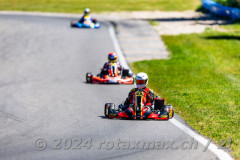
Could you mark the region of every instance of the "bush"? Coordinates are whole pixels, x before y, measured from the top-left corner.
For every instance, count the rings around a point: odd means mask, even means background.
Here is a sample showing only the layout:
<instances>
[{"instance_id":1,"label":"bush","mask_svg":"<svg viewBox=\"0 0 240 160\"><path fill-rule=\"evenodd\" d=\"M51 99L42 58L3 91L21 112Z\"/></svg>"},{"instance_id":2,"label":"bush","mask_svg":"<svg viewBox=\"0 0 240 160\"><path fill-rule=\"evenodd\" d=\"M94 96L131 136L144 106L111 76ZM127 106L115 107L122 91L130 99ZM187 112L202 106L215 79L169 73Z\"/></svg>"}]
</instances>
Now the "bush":
<instances>
[{"instance_id":1,"label":"bush","mask_svg":"<svg viewBox=\"0 0 240 160\"><path fill-rule=\"evenodd\" d=\"M240 8L240 0L213 0L216 2L221 4L225 6L234 7Z\"/></svg>"}]
</instances>

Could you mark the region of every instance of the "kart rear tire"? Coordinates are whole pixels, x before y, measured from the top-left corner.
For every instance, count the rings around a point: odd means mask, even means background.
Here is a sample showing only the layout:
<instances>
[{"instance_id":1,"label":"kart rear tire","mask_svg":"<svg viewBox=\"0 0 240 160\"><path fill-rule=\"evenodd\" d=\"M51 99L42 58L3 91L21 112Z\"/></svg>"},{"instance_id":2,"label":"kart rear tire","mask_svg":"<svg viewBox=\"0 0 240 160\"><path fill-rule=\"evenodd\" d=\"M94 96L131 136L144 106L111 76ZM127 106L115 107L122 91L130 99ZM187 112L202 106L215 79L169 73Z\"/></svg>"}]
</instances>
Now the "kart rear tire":
<instances>
[{"instance_id":1,"label":"kart rear tire","mask_svg":"<svg viewBox=\"0 0 240 160\"><path fill-rule=\"evenodd\" d=\"M92 21L95 25L97 22L98 21L94 18L93 17Z\"/></svg>"},{"instance_id":2,"label":"kart rear tire","mask_svg":"<svg viewBox=\"0 0 240 160\"><path fill-rule=\"evenodd\" d=\"M122 72L122 77L128 77L129 75L129 70L127 69L123 69Z\"/></svg>"},{"instance_id":3,"label":"kart rear tire","mask_svg":"<svg viewBox=\"0 0 240 160\"><path fill-rule=\"evenodd\" d=\"M88 83L92 83L92 77L93 77L92 73L87 73L86 76L86 82Z\"/></svg>"},{"instance_id":4,"label":"kart rear tire","mask_svg":"<svg viewBox=\"0 0 240 160\"><path fill-rule=\"evenodd\" d=\"M71 21L70 26L71 27L76 27L76 23L73 21Z\"/></svg>"},{"instance_id":5,"label":"kart rear tire","mask_svg":"<svg viewBox=\"0 0 240 160\"><path fill-rule=\"evenodd\" d=\"M158 110L163 111L165 106L164 104L164 100L159 98L155 98L154 101L154 110Z\"/></svg>"},{"instance_id":6,"label":"kart rear tire","mask_svg":"<svg viewBox=\"0 0 240 160\"><path fill-rule=\"evenodd\" d=\"M113 103L107 103L105 104L104 113L105 117L109 118L109 113L110 109L116 110L115 109L115 104Z\"/></svg>"}]
</instances>

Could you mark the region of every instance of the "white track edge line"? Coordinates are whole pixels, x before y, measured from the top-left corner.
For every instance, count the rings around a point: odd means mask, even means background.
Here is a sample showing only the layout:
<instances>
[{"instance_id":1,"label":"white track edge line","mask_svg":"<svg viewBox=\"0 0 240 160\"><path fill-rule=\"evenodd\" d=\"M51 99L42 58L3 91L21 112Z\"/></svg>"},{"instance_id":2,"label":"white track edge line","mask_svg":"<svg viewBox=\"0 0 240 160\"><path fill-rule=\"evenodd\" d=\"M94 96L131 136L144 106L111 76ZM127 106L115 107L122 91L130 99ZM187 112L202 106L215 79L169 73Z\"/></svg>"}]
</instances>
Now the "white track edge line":
<instances>
[{"instance_id":1,"label":"white track edge line","mask_svg":"<svg viewBox=\"0 0 240 160\"><path fill-rule=\"evenodd\" d=\"M122 52L118 41L116 37L115 31L112 25L110 24L109 32L112 40L113 42L114 47L118 56L119 60L121 63L121 64L124 68L128 68L130 71L131 73L132 71L127 62Z\"/></svg>"},{"instance_id":2,"label":"white track edge line","mask_svg":"<svg viewBox=\"0 0 240 160\"><path fill-rule=\"evenodd\" d=\"M184 132L188 135L192 137L204 146L208 146L207 145L209 142L209 140L208 140L202 136L194 132L190 129L184 125L174 118L173 118L170 120L169 121ZM123 66L128 67L130 71L131 70L128 65L125 58L124 57L117 39L115 34L114 29L112 25L110 25L110 30L109 28L110 35L113 41L114 46L117 53L118 53L119 59ZM214 153L220 160L233 160L233 159L228 153L223 150L218 148L219 147L212 143L210 143L207 149Z\"/></svg>"},{"instance_id":3,"label":"white track edge line","mask_svg":"<svg viewBox=\"0 0 240 160\"><path fill-rule=\"evenodd\" d=\"M174 118L170 120L169 121L184 132L192 137L200 143L205 147L207 146L210 140L208 140L202 136L196 133L189 128L184 125ZM216 145L212 143L210 143L207 149L211 151L221 160L233 160L233 159L228 153L221 149Z\"/></svg>"}]
</instances>

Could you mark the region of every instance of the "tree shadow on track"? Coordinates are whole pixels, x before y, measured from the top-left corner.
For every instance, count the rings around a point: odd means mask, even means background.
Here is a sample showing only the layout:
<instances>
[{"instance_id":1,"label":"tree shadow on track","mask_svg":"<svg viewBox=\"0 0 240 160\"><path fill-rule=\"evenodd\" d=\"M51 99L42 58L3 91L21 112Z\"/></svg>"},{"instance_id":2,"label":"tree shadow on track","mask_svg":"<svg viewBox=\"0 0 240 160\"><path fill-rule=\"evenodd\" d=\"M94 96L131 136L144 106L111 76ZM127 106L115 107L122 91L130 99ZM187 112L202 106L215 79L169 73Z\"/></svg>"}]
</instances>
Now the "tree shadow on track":
<instances>
[{"instance_id":1,"label":"tree shadow on track","mask_svg":"<svg viewBox=\"0 0 240 160\"><path fill-rule=\"evenodd\" d=\"M235 23L236 22L230 19L226 19L222 17L220 17L210 14L203 14L203 15L195 17L177 17L161 18L144 18L141 20L149 21L166 22L196 22L197 24L206 25L227 25Z\"/></svg>"},{"instance_id":2,"label":"tree shadow on track","mask_svg":"<svg viewBox=\"0 0 240 160\"><path fill-rule=\"evenodd\" d=\"M219 35L217 36L208 36L203 38L211 40L213 39L214 40L240 40L240 36L236 36L224 35Z\"/></svg>"}]
</instances>

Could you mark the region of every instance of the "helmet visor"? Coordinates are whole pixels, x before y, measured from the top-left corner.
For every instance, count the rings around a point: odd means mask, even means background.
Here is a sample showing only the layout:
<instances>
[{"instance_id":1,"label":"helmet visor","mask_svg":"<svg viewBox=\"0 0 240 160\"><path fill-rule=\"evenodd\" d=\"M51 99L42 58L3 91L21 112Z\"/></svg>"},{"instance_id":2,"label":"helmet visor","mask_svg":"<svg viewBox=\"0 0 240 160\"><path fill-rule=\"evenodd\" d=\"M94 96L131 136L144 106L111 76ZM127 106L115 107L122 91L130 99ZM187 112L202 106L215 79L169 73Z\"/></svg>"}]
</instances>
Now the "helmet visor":
<instances>
[{"instance_id":1,"label":"helmet visor","mask_svg":"<svg viewBox=\"0 0 240 160\"><path fill-rule=\"evenodd\" d=\"M110 55L109 58L111 60L115 60L116 58L116 56L112 55Z\"/></svg>"},{"instance_id":2,"label":"helmet visor","mask_svg":"<svg viewBox=\"0 0 240 160\"><path fill-rule=\"evenodd\" d=\"M136 84L146 84L147 80L136 80Z\"/></svg>"}]
</instances>

